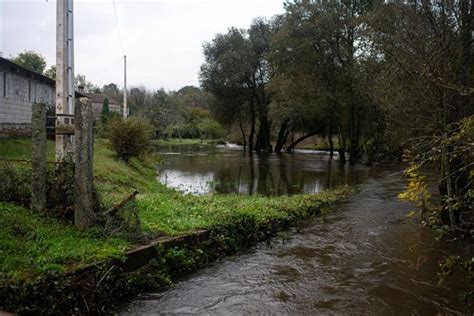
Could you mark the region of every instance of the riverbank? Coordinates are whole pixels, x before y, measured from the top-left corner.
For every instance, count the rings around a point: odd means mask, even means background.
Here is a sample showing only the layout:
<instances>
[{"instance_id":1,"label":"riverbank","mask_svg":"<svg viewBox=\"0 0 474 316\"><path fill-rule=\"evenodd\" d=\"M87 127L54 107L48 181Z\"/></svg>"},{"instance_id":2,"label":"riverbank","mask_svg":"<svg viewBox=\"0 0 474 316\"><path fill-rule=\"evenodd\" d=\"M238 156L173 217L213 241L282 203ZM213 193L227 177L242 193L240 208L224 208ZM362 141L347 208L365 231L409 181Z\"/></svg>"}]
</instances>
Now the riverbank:
<instances>
[{"instance_id":1,"label":"riverbank","mask_svg":"<svg viewBox=\"0 0 474 316\"><path fill-rule=\"evenodd\" d=\"M0 202L0 223L2 227L0 234L1 253L0 260L0 309L22 313L59 311L67 313L111 311L115 303L128 298L145 290L151 290L170 284L174 279L198 268L222 255L235 252L259 240L265 239L296 221L326 209L349 194L353 190L344 187L314 195L299 195L274 197L229 195L197 196L185 195L169 189L157 182L155 167L160 158L151 156L131 160L129 165L115 159L105 140L98 139L95 145L94 168L97 188L105 204L112 204L134 189L141 191L136 202L139 213L142 236L141 242L152 246L150 255L142 267L130 271L124 264L129 262L130 251L145 246L124 236L108 237L96 230L80 231L69 225L34 213L24 207ZM0 139L1 158L29 159L30 144L28 139ZM54 144L48 143L49 157L52 158ZM156 242L161 235L166 242Z\"/></svg>"}]
</instances>

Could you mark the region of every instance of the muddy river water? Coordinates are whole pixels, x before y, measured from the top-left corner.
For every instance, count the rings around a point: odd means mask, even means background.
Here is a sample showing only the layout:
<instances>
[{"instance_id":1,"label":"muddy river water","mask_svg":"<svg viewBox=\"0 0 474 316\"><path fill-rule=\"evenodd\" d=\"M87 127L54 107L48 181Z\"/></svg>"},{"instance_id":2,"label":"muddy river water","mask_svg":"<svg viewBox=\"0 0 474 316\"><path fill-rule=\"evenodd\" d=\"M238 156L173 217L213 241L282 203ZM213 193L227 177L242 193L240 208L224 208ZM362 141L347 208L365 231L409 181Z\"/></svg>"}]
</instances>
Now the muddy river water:
<instances>
[{"instance_id":1,"label":"muddy river water","mask_svg":"<svg viewBox=\"0 0 474 316\"><path fill-rule=\"evenodd\" d=\"M198 158L186 158L185 154L165 156L164 170L174 171L177 178L193 177L200 180L199 174L213 174L212 183L201 185L199 189L184 190L200 194L207 192L238 192L251 195L249 186L263 194L277 194L318 191L341 183L363 183L360 193L347 199L329 213L307 221L267 243L262 243L244 252L220 260L180 281L170 290L160 293L148 293L138 298L123 310L122 314L186 313L209 314L293 314L418 315L456 314L472 315L474 310L462 302L462 294L474 288L468 280L456 274L441 286L437 285L437 264L439 259L448 254L473 255L472 246L465 242L436 239L438 235L429 229L421 227L406 215L414 206L396 198L403 187L400 170L396 167L374 170L363 167L347 167L343 170L333 167L325 153L298 153L286 156L284 176L278 166L280 158L276 155L266 158L268 173L259 183L258 175L250 181L251 170L242 163L242 152L229 149L215 149L228 157L217 163L210 161L215 153L203 151ZM216 187L218 170L225 169L221 165L227 163L229 179L226 186ZM199 167L177 168L180 158L204 165ZM303 165L302 169L290 169L293 160ZM240 165L240 174L250 175L239 179L235 166ZM301 177L305 177L304 184L300 184ZM254 165L262 164L259 159Z\"/></svg>"}]
</instances>

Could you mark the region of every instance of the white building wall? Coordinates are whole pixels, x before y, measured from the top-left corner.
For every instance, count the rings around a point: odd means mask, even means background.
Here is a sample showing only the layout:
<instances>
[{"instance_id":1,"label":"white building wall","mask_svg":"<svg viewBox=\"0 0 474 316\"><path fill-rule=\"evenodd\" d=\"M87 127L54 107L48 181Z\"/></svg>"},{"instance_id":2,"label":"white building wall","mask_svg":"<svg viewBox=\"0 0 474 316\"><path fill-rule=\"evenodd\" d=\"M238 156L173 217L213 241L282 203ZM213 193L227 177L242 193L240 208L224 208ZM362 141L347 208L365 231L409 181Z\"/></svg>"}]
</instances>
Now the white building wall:
<instances>
[{"instance_id":1,"label":"white building wall","mask_svg":"<svg viewBox=\"0 0 474 316\"><path fill-rule=\"evenodd\" d=\"M33 103L38 102L45 103L50 105L54 104L54 87L41 83L18 74L0 69L0 133L4 133L10 131L29 131L31 125L32 107ZM6 74L6 94L4 89L4 74Z\"/></svg>"}]
</instances>

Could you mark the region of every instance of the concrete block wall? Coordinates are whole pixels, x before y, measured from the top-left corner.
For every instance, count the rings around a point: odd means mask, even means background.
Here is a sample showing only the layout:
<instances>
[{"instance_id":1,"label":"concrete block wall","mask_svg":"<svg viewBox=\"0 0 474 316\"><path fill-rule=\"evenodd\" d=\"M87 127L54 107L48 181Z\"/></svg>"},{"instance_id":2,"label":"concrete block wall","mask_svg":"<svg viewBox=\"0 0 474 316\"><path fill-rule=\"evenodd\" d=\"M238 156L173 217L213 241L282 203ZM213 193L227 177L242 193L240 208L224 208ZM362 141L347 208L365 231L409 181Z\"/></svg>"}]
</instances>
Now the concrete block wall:
<instances>
[{"instance_id":1,"label":"concrete block wall","mask_svg":"<svg viewBox=\"0 0 474 316\"><path fill-rule=\"evenodd\" d=\"M32 107L33 103L45 103L51 105L54 103L54 87L25 77L18 74L0 69L0 133L17 130L20 132L30 129L32 116ZM6 97L4 91L4 74L6 74Z\"/></svg>"},{"instance_id":2,"label":"concrete block wall","mask_svg":"<svg viewBox=\"0 0 474 316\"><path fill-rule=\"evenodd\" d=\"M101 103L92 103L93 116L95 121L99 120L101 119L101 115L103 104Z\"/></svg>"}]
</instances>

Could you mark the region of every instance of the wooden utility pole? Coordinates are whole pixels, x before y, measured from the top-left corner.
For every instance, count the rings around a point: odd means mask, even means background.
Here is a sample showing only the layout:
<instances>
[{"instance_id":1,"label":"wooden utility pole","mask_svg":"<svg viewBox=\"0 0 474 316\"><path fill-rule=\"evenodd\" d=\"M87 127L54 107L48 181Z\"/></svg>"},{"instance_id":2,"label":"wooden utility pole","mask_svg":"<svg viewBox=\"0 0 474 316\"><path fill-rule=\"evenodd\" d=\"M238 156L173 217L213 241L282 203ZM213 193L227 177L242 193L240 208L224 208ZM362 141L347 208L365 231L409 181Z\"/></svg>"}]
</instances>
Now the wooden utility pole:
<instances>
[{"instance_id":1,"label":"wooden utility pole","mask_svg":"<svg viewBox=\"0 0 474 316\"><path fill-rule=\"evenodd\" d=\"M73 26L73 0L57 0L57 25L56 62L56 161L62 161L68 153L72 152L73 137L71 132L74 112L74 50L73 35L74 31Z\"/></svg>"},{"instance_id":2,"label":"wooden utility pole","mask_svg":"<svg viewBox=\"0 0 474 316\"><path fill-rule=\"evenodd\" d=\"M127 96L127 57L128 56L124 55L124 80L123 99L124 97L123 106L123 117L126 118L128 117L128 113Z\"/></svg>"}]
</instances>

